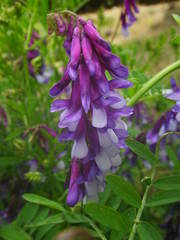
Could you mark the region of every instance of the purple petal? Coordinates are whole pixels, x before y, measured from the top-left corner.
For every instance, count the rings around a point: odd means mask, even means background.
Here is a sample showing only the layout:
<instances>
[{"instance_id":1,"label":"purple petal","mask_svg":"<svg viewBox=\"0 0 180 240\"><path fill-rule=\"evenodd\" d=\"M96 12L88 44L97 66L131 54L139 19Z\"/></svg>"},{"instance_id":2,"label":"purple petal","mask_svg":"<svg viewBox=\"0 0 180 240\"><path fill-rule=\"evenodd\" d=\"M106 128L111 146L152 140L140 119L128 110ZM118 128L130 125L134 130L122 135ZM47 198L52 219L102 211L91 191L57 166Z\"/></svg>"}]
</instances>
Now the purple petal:
<instances>
[{"instance_id":1,"label":"purple petal","mask_svg":"<svg viewBox=\"0 0 180 240\"><path fill-rule=\"evenodd\" d=\"M133 84L130 82L126 80L114 79L110 81L109 82L110 89L121 88L128 88L132 86Z\"/></svg>"},{"instance_id":2,"label":"purple petal","mask_svg":"<svg viewBox=\"0 0 180 240\"><path fill-rule=\"evenodd\" d=\"M69 100L60 99L56 99L58 100L53 101L51 105L51 112L54 112L64 110L69 104Z\"/></svg>"},{"instance_id":3,"label":"purple petal","mask_svg":"<svg viewBox=\"0 0 180 240\"><path fill-rule=\"evenodd\" d=\"M103 48L107 49L109 51L111 50L110 45L103 39L101 37L94 27L92 25L90 21L89 21L84 25L84 29L86 33L89 37L90 39L95 41L101 45L103 46Z\"/></svg>"},{"instance_id":4,"label":"purple petal","mask_svg":"<svg viewBox=\"0 0 180 240\"><path fill-rule=\"evenodd\" d=\"M70 82L70 79L68 75L67 70L66 70L62 79L57 83L50 89L50 95L51 97L55 97L60 94L61 94L64 89L64 88L68 86Z\"/></svg>"},{"instance_id":5,"label":"purple petal","mask_svg":"<svg viewBox=\"0 0 180 240\"><path fill-rule=\"evenodd\" d=\"M80 35L80 29L77 25L77 27L75 27L73 34L71 48L70 62L70 66L71 65L75 67L78 65L80 58L81 50Z\"/></svg>"},{"instance_id":6,"label":"purple petal","mask_svg":"<svg viewBox=\"0 0 180 240\"><path fill-rule=\"evenodd\" d=\"M77 121L81 118L82 114L82 109L78 109L80 110L70 110L66 112L65 112L64 116L62 113L60 118L59 125L58 123L59 128L63 127L67 127L69 123L70 124L76 121Z\"/></svg>"},{"instance_id":7,"label":"purple petal","mask_svg":"<svg viewBox=\"0 0 180 240\"><path fill-rule=\"evenodd\" d=\"M80 71L79 75L80 85L81 99L82 105L86 113L87 113L90 107L90 101L89 90L90 78L89 73L87 69L85 64L82 63L80 66Z\"/></svg>"},{"instance_id":8,"label":"purple petal","mask_svg":"<svg viewBox=\"0 0 180 240\"><path fill-rule=\"evenodd\" d=\"M73 145L71 153L72 158L77 157L75 158L81 159L87 156L88 152L88 147L86 141L84 137L80 137L82 138L76 140Z\"/></svg>"},{"instance_id":9,"label":"purple petal","mask_svg":"<svg viewBox=\"0 0 180 240\"><path fill-rule=\"evenodd\" d=\"M103 108L99 108L93 107L92 116L92 125L97 128L102 128L107 126L107 116L106 112Z\"/></svg>"},{"instance_id":10,"label":"purple petal","mask_svg":"<svg viewBox=\"0 0 180 240\"><path fill-rule=\"evenodd\" d=\"M168 96L167 98L175 101L180 101L180 89L179 89L175 91L169 95Z\"/></svg>"},{"instance_id":11,"label":"purple petal","mask_svg":"<svg viewBox=\"0 0 180 240\"><path fill-rule=\"evenodd\" d=\"M67 130L63 131L62 131L60 135L58 137L59 142L69 141L73 140L75 135L74 132L66 131Z\"/></svg>"},{"instance_id":12,"label":"purple petal","mask_svg":"<svg viewBox=\"0 0 180 240\"><path fill-rule=\"evenodd\" d=\"M93 53L90 41L88 39L84 34L82 37L82 48L84 59L89 71L91 76L93 76L95 73L95 65L93 61Z\"/></svg>"}]
</instances>

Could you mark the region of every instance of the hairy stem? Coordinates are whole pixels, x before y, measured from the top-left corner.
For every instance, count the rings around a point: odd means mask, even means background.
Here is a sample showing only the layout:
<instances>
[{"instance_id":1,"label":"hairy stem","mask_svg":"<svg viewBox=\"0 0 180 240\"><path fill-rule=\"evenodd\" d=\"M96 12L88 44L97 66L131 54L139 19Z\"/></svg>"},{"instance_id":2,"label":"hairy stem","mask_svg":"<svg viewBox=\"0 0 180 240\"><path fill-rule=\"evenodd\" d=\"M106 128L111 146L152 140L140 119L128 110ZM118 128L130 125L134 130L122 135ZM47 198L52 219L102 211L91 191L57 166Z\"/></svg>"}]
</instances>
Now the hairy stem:
<instances>
[{"instance_id":1,"label":"hairy stem","mask_svg":"<svg viewBox=\"0 0 180 240\"><path fill-rule=\"evenodd\" d=\"M134 223L132 227L132 229L129 236L128 240L133 240L136 234L137 227L139 223L144 209L146 202L149 191L152 185L152 184L149 184L151 185L146 186L146 188L142 199L140 208L138 210ZM153 182L156 170L155 166L152 171L151 178L151 183L152 183Z\"/></svg>"},{"instance_id":2,"label":"hairy stem","mask_svg":"<svg viewBox=\"0 0 180 240\"><path fill-rule=\"evenodd\" d=\"M179 60L175 62L162 70L153 77L145 84L142 87L129 101L127 104L129 106L133 106L142 96L156 84L167 75L172 72L179 68L180 68L180 60Z\"/></svg>"}]
</instances>

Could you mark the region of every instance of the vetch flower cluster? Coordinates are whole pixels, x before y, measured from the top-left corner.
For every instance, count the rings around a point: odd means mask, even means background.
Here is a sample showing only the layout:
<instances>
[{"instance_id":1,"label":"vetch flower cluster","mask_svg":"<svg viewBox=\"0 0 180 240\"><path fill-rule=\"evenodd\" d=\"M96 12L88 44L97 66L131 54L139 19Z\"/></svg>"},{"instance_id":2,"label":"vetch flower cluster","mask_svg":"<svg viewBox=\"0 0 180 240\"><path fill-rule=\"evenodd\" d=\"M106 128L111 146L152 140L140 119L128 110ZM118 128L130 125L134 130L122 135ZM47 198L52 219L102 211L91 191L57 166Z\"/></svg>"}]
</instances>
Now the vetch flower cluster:
<instances>
[{"instance_id":1,"label":"vetch flower cluster","mask_svg":"<svg viewBox=\"0 0 180 240\"><path fill-rule=\"evenodd\" d=\"M147 143L151 145L156 145L157 142L161 136L165 133L170 131L172 132L176 132L180 131L180 88L177 87L176 82L172 77L171 81L171 85L172 89L171 93L166 96L166 98L177 101L175 106L174 106L167 112L161 116L160 117L157 121L153 128L148 131L147 136Z\"/></svg>"},{"instance_id":2,"label":"vetch flower cluster","mask_svg":"<svg viewBox=\"0 0 180 240\"><path fill-rule=\"evenodd\" d=\"M69 190L67 197L67 203L72 207L86 195L91 199L97 199L98 192L103 190L104 186L104 182L103 175L111 171L115 171L121 162L120 149L125 147L125 139L127 136L127 128L125 123L121 118L132 115L132 109L126 106L126 102L116 89L126 88L132 85L127 79L128 75L128 69L121 64L119 57L112 54L110 45L100 36L90 19L86 22L80 18L71 17L69 22L64 21L62 17L56 14L51 19L49 32L52 33L54 29L57 35L65 35L64 47L69 57L69 61L63 75L62 79L51 88L50 93L51 97L59 97L64 91L67 86L71 85L71 94L69 98L63 99L59 98L54 101L51 106L51 112L62 111L59 120L59 128L63 129L59 137L59 142L70 141L74 141L71 153L72 160L70 173ZM112 80L107 80L106 71L112 76Z\"/></svg>"},{"instance_id":3,"label":"vetch flower cluster","mask_svg":"<svg viewBox=\"0 0 180 240\"><path fill-rule=\"evenodd\" d=\"M138 13L139 13L138 7L136 5L135 0L124 0L124 10L121 14L121 21L123 33L125 35L129 34L128 33L128 29L136 20L135 14Z\"/></svg>"},{"instance_id":4,"label":"vetch flower cluster","mask_svg":"<svg viewBox=\"0 0 180 240\"><path fill-rule=\"evenodd\" d=\"M179 119L180 113L180 88L177 87L176 82L172 77L171 81L171 85L172 89L170 94L166 94L166 98L170 99L175 100L177 101L175 106L173 106L170 110L166 112L158 119L153 128L149 130L146 136L147 143L149 144L152 151L155 151L156 145L158 141L162 135L168 132L180 132L180 117ZM171 145L178 136L174 135L170 135L163 141L161 141L161 145L160 152L161 158L164 162L168 160L167 154L165 148L165 144ZM173 162L170 162L171 166L172 165L171 163Z\"/></svg>"},{"instance_id":5,"label":"vetch flower cluster","mask_svg":"<svg viewBox=\"0 0 180 240\"><path fill-rule=\"evenodd\" d=\"M52 70L46 66L45 62L41 55L39 50L38 49L33 47L33 46L40 38L37 32L33 31L30 41L28 46L29 46L30 49L28 50L27 55L28 66L30 75L36 79L39 83L48 83L49 79L50 78L52 74Z\"/></svg>"}]
</instances>

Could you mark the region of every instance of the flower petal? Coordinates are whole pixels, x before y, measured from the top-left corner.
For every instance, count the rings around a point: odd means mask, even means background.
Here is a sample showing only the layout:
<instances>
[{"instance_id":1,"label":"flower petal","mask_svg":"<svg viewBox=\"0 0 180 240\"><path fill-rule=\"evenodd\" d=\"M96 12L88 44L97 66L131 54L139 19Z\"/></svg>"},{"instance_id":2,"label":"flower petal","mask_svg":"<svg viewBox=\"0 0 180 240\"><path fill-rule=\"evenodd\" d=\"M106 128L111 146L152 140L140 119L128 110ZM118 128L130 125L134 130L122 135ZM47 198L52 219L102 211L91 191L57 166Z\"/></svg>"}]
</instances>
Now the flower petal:
<instances>
[{"instance_id":1,"label":"flower petal","mask_svg":"<svg viewBox=\"0 0 180 240\"><path fill-rule=\"evenodd\" d=\"M72 148L72 153L71 151L72 158L75 157L79 159L81 159L87 156L88 152L88 149L86 141L84 137L81 137L81 138L75 141Z\"/></svg>"},{"instance_id":2,"label":"flower petal","mask_svg":"<svg viewBox=\"0 0 180 240\"><path fill-rule=\"evenodd\" d=\"M107 126L107 116L106 112L103 108L99 108L93 107L92 118L92 124L93 126L98 128L102 128Z\"/></svg>"}]
</instances>

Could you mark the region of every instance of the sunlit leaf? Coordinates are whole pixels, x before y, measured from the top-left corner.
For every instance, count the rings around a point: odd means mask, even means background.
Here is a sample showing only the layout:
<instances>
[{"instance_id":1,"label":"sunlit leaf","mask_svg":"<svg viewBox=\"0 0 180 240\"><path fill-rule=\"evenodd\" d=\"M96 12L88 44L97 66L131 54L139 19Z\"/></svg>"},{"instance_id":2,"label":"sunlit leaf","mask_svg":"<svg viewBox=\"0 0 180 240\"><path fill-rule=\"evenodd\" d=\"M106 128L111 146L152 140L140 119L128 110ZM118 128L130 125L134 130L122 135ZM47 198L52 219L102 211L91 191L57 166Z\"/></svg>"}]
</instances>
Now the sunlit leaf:
<instances>
[{"instance_id":1,"label":"sunlit leaf","mask_svg":"<svg viewBox=\"0 0 180 240\"><path fill-rule=\"evenodd\" d=\"M146 204L146 206L151 207L164 205L173 203L178 202L180 201L180 190L171 190L167 191L162 191L154 193L148 200Z\"/></svg>"},{"instance_id":2,"label":"sunlit leaf","mask_svg":"<svg viewBox=\"0 0 180 240\"><path fill-rule=\"evenodd\" d=\"M149 162L150 164L154 164L156 162L156 158L154 154L151 152L147 146L139 142L134 139L130 138L127 138L126 143L130 149L140 157L145 160Z\"/></svg>"},{"instance_id":3,"label":"sunlit leaf","mask_svg":"<svg viewBox=\"0 0 180 240\"><path fill-rule=\"evenodd\" d=\"M180 190L180 175L172 175L174 176L169 176L163 177L155 181L153 185L157 188L164 190Z\"/></svg>"}]
</instances>

